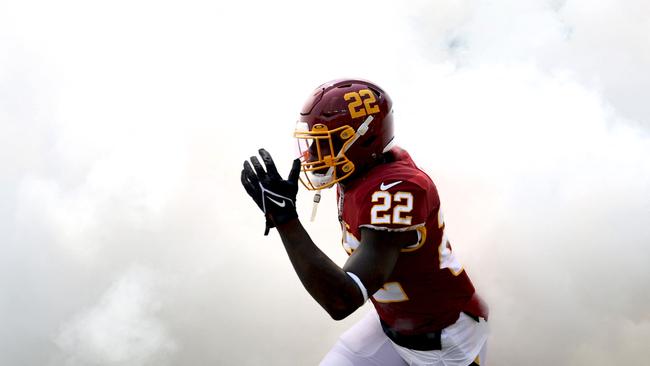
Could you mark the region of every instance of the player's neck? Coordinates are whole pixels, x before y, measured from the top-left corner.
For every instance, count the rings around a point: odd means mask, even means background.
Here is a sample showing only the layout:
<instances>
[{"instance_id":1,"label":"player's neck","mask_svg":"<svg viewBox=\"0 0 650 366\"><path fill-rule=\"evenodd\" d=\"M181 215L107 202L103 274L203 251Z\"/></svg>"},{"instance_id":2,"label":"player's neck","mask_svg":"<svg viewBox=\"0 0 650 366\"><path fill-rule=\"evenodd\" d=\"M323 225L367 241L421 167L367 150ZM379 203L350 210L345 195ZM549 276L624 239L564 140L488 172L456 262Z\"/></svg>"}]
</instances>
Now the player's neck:
<instances>
[{"instance_id":1,"label":"player's neck","mask_svg":"<svg viewBox=\"0 0 650 366\"><path fill-rule=\"evenodd\" d=\"M378 166L395 161L395 156L390 150L380 156L369 165L366 166L361 169L356 171L349 177L342 182L338 183L340 189L343 190L352 186L358 182L365 180L369 172Z\"/></svg>"}]
</instances>

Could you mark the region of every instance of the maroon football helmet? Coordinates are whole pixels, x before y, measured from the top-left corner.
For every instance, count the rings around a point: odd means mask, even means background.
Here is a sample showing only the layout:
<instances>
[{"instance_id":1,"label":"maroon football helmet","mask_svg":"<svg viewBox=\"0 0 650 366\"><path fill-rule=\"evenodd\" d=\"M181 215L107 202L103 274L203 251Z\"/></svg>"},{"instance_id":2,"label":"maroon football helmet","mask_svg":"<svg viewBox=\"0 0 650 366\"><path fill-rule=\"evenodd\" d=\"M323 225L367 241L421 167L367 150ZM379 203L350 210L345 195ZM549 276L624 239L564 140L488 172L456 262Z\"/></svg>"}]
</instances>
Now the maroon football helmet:
<instances>
[{"instance_id":1,"label":"maroon football helmet","mask_svg":"<svg viewBox=\"0 0 650 366\"><path fill-rule=\"evenodd\" d=\"M394 137L393 132L392 102L389 96L378 86L368 81L355 79L344 79L327 82L316 88L303 107L294 135L298 140L302 172L301 180L307 189L318 190L330 187L355 173L359 173L376 164L385 152L389 150Z\"/></svg>"}]
</instances>

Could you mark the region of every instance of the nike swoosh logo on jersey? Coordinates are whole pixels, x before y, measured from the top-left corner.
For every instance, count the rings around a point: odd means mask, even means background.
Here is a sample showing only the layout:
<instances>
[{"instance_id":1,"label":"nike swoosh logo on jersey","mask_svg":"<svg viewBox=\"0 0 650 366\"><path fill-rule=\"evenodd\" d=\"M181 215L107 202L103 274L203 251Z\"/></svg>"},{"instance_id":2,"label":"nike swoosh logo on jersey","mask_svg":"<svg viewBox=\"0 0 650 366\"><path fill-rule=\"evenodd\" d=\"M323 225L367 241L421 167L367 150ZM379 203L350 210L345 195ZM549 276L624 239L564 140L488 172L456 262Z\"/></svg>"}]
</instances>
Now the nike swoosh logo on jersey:
<instances>
[{"instance_id":1,"label":"nike swoosh logo on jersey","mask_svg":"<svg viewBox=\"0 0 650 366\"><path fill-rule=\"evenodd\" d=\"M286 201L282 200L284 201L279 202L268 196L266 198L280 207L285 207L286 203Z\"/></svg>"},{"instance_id":2,"label":"nike swoosh logo on jersey","mask_svg":"<svg viewBox=\"0 0 650 366\"><path fill-rule=\"evenodd\" d=\"M380 186L380 190L383 191L387 190L398 184L402 183L402 181L397 181L389 184L385 184L382 182Z\"/></svg>"}]
</instances>

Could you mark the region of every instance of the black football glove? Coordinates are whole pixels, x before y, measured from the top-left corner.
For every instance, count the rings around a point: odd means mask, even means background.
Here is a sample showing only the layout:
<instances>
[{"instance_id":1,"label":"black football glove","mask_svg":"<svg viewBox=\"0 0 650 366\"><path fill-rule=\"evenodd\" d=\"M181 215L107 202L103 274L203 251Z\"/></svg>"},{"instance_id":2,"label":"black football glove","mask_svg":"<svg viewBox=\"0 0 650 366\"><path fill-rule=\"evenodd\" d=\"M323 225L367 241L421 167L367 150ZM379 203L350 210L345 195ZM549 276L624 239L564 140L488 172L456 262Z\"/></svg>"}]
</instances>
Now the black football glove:
<instances>
[{"instance_id":1,"label":"black football glove","mask_svg":"<svg viewBox=\"0 0 650 366\"><path fill-rule=\"evenodd\" d=\"M279 174L269 153L264 149L260 149L259 153L266 167L266 172L254 155L250 159L253 169L247 160L244 163L244 168L241 174L241 181L248 194L250 195L266 216L266 226L264 235L268 235L270 228L287 222L297 217L296 206L296 197L298 190L298 179L300 171L300 160L295 158L291 171L287 180L283 180Z\"/></svg>"}]
</instances>

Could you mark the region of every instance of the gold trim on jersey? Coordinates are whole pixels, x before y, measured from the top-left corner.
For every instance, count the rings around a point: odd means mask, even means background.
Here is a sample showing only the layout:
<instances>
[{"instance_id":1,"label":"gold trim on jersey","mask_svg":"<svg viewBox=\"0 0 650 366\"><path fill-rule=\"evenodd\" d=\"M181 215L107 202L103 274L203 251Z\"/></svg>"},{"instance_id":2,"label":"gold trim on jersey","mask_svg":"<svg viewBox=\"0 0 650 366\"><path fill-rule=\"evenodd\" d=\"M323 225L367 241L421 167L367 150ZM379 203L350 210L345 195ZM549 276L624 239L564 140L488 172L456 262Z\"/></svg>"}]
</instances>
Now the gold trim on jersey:
<instances>
[{"instance_id":1,"label":"gold trim on jersey","mask_svg":"<svg viewBox=\"0 0 650 366\"><path fill-rule=\"evenodd\" d=\"M419 240L417 244L401 249L401 252L412 252L417 250L423 246L426 240L426 235L427 233L426 226L422 226L416 228L418 234Z\"/></svg>"},{"instance_id":2,"label":"gold trim on jersey","mask_svg":"<svg viewBox=\"0 0 650 366\"><path fill-rule=\"evenodd\" d=\"M391 228L383 226L377 226L370 224L365 224L359 225L359 227L363 227L384 231L388 231L401 232L413 230L417 229L417 228L425 226L425 223L419 223L421 224L412 225L407 227L397 228Z\"/></svg>"}]
</instances>

